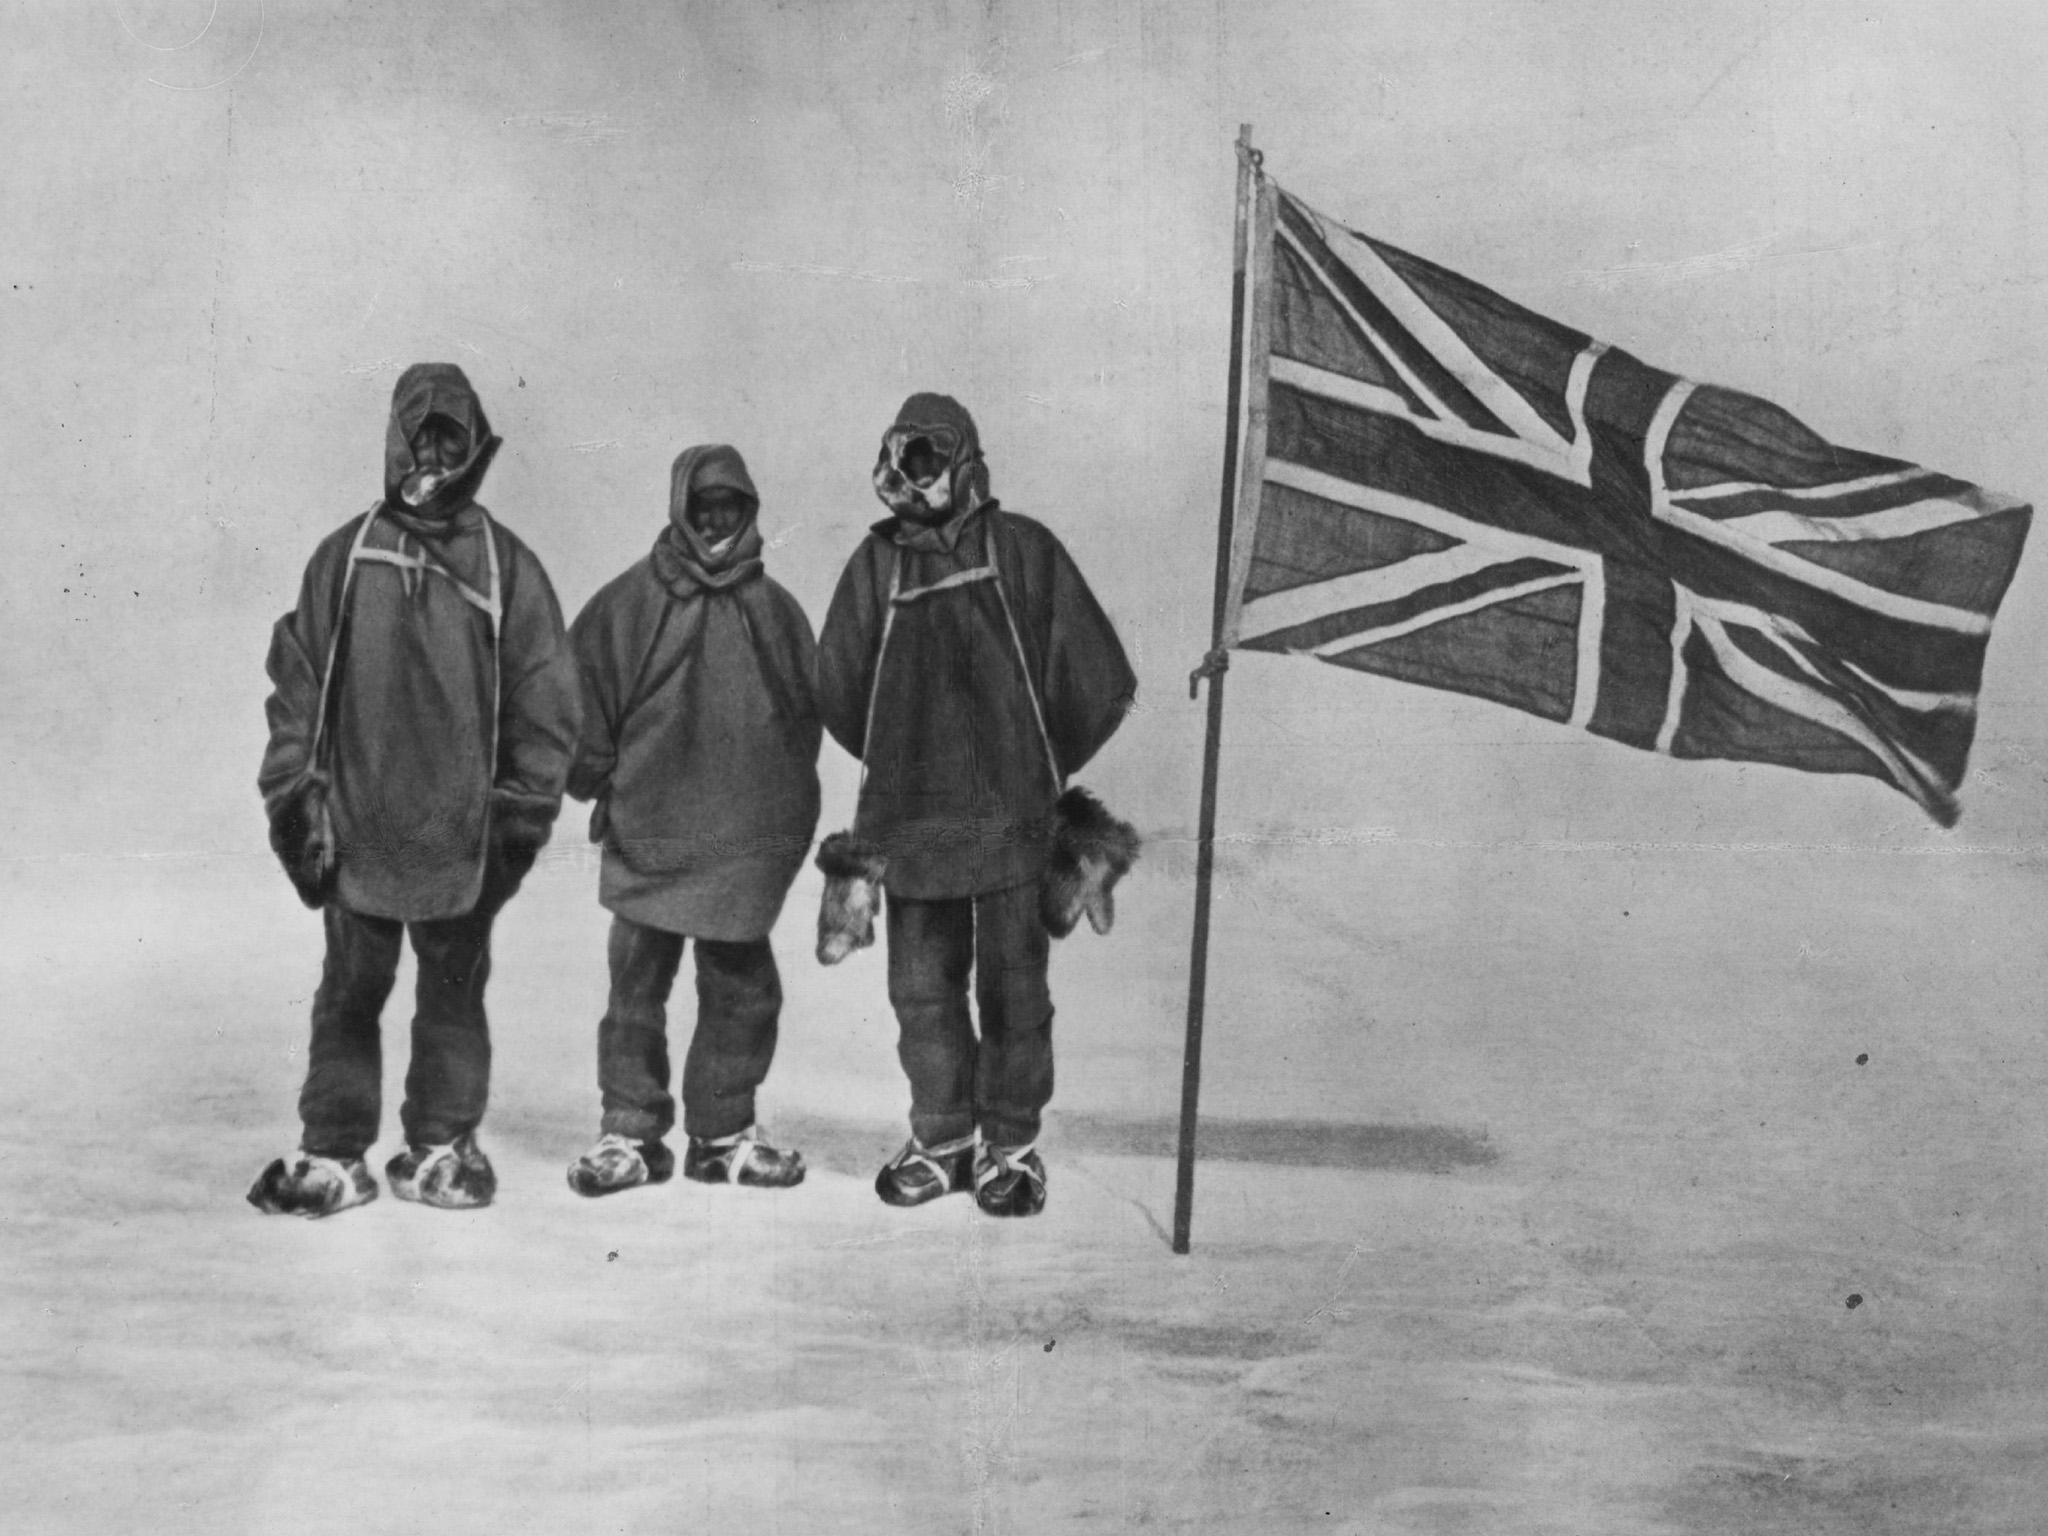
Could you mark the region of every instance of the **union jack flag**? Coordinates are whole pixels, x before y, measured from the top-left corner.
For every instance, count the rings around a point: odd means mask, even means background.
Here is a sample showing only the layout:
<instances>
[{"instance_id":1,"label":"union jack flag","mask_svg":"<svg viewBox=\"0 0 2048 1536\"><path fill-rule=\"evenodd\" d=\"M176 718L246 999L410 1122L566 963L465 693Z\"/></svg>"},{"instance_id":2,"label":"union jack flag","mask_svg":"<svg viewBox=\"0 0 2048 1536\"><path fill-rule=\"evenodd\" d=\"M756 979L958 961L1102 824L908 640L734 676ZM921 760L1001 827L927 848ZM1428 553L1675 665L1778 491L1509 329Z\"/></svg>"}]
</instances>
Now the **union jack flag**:
<instances>
[{"instance_id":1,"label":"union jack flag","mask_svg":"<svg viewBox=\"0 0 2048 1536\"><path fill-rule=\"evenodd\" d=\"M1246 420L1225 644L1320 657L1335 664L1486 698L1673 757L1741 759L1887 779L1947 826L1955 821L1991 623L2023 550L2031 509L1944 474L1828 443L1775 404L1659 370L1433 264L1342 227L1262 179L1252 247Z\"/></svg>"}]
</instances>

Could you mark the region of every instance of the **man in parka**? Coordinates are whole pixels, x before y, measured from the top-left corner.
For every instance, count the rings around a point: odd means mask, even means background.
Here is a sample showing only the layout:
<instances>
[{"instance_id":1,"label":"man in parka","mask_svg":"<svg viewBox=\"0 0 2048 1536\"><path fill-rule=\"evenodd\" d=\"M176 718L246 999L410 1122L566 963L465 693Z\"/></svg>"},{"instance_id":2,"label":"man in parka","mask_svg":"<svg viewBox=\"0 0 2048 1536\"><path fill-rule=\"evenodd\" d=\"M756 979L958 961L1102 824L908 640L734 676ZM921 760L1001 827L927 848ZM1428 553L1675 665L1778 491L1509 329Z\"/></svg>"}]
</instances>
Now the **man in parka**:
<instances>
[{"instance_id":1,"label":"man in parka","mask_svg":"<svg viewBox=\"0 0 2048 1536\"><path fill-rule=\"evenodd\" d=\"M757 494L739 452L718 444L687 449L672 466L669 520L650 553L592 597L571 628L585 697L584 726L569 793L595 802L591 837L603 844L599 901L614 914L609 942L610 997L598 1031L601 1137L568 1171L571 1188L592 1197L669 1179L676 1159L663 1140L675 1123L665 1007L688 939L694 939L698 1011L681 1078L688 1179L769 1187L792 1187L805 1176L802 1155L767 1144L756 1129L755 1094L770 1068L783 996L769 936L818 822L820 729L813 693L816 642L797 601L764 572Z\"/></svg>"},{"instance_id":2,"label":"man in parka","mask_svg":"<svg viewBox=\"0 0 2048 1536\"><path fill-rule=\"evenodd\" d=\"M474 1138L487 1101L491 1051L484 1001L492 923L546 842L566 780L578 726L577 682L556 598L536 556L473 499L498 446L473 388L455 365L416 364L397 381L386 436L383 500L325 538L308 564L296 609L276 623L268 663L270 740L259 777L275 849L306 904L323 910L327 959L314 1001L299 1151L269 1164L248 1194L261 1211L321 1216L375 1199L377 1187L363 1159L380 1131L381 1018L407 934L419 965L402 1125L407 1146L385 1167L395 1195L448 1209L488 1204L496 1174Z\"/></svg>"},{"instance_id":3,"label":"man in parka","mask_svg":"<svg viewBox=\"0 0 2048 1536\"><path fill-rule=\"evenodd\" d=\"M973 1184L980 1208L998 1216L1034 1215L1045 1203L1045 1169L1034 1145L1053 1086L1048 937L1037 886L1046 865L1054 806L1067 782L1116 731L1134 698L1135 680L1113 628L1059 539L1036 521L1002 509L993 497L974 419L951 397L927 393L910 396L884 439L873 482L891 517L874 526L845 569L820 636L819 698L827 729L865 768L853 836L885 859L888 988L899 1025L899 1059L911 1085L911 1139L876 1179L885 1202L913 1206ZM980 1015L978 1039L966 999L970 971Z\"/></svg>"}]
</instances>

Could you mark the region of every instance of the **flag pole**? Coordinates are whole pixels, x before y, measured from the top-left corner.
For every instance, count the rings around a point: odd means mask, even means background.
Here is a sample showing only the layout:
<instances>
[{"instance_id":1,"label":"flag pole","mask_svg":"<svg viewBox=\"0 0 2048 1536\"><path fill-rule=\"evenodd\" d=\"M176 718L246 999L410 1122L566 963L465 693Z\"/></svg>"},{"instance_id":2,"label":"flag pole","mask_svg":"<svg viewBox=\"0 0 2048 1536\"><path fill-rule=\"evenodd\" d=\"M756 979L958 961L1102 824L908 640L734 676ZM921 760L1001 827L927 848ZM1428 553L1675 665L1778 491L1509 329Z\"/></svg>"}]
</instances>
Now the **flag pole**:
<instances>
[{"instance_id":1,"label":"flag pole","mask_svg":"<svg viewBox=\"0 0 2048 1536\"><path fill-rule=\"evenodd\" d=\"M1237 142L1237 172L1226 428L1210 652L1189 680L1191 699L1205 678L1209 686L1199 819L1172 1243L1174 1254L1189 1253L1214 853L1214 840L1227 655L1224 645L1231 584L1234 516L1237 502L1250 212L1256 153L1251 144L1251 125L1243 124Z\"/></svg>"}]
</instances>

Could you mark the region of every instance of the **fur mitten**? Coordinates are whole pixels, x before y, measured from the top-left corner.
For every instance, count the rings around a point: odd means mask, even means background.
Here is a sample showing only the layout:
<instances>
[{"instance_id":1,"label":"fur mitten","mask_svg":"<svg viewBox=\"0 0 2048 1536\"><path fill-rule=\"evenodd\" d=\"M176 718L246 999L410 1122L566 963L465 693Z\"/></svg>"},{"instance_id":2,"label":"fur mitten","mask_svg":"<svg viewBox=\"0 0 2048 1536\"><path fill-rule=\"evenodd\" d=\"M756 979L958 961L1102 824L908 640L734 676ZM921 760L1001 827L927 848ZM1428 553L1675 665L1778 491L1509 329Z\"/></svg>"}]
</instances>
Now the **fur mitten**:
<instances>
[{"instance_id":1,"label":"fur mitten","mask_svg":"<svg viewBox=\"0 0 2048 1536\"><path fill-rule=\"evenodd\" d=\"M854 951L874 944L874 918L881 906L882 882L888 861L881 849L845 831L826 837L814 861L826 878L818 923L817 958L822 965L834 965Z\"/></svg>"},{"instance_id":2,"label":"fur mitten","mask_svg":"<svg viewBox=\"0 0 2048 1536\"><path fill-rule=\"evenodd\" d=\"M559 806L556 800L521 796L502 790L493 791L491 809L491 852L506 877L516 886L530 870L540 850L549 839Z\"/></svg>"},{"instance_id":3,"label":"fur mitten","mask_svg":"<svg viewBox=\"0 0 2048 1536\"><path fill-rule=\"evenodd\" d=\"M1116 818L1088 791L1077 786L1067 789L1054 805L1051 853L1040 882L1041 917L1049 933L1058 939L1069 935L1084 912L1096 934L1109 934L1114 922L1114 887L1135 863L1142 843L1132 825Z\"/></svg>"},{"instance_id":4,"label":"fur mitten","mask_svg":"<svg viewBox=\"0 0 2048 1536\"><path fill-rule=\"evenodd\" d=\"M270 819L270 843L304 905L317 911L333 898L337 875L336 848L325 775L314 773L280 802Z\"/></svg>"}]
</instances>

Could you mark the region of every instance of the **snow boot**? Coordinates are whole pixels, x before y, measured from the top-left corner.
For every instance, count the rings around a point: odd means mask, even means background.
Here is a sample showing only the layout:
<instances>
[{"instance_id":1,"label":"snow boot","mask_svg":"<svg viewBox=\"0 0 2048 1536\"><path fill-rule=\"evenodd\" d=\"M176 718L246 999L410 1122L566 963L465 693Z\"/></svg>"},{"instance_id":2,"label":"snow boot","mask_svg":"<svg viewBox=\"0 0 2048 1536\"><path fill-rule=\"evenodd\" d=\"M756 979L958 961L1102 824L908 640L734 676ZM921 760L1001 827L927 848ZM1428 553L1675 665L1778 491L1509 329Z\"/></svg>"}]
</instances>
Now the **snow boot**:
<instances>
[{"instance_id":1,"label":"snow boot","mask_svg":"<svg viewBox=\"0 0 2048 1536\"><path fill-rule=\"evenodd\" d=\"M876 1177L876 1192L885 1203L900 1207L914 1207L970 1186L979 1138L973 1133L966 1136L927 1148L914 1135Z\"/></svg>"},{"instance_id":2,"label":"snow boot","mask_svg":"<svg viewBox=\"0 0 2048 1536\"><path fill-rule=\"evenodd\" d=\"M1043 1209L1046 1198L1046 1178L1043 1164L1035 1150L1035 1144L1028 1143L1018 1148L984 1147L976 1162L974 1177L977 1205L987 1214L1000 1217L1020 1217L1036 1215Z\"/></svg>"},{"instance_id":3,"label":"snow boot","mask_svg":"<svg viewBox=\"0 0 2048 1536\"><path fill-rule=\"evenodd\" d=\"M648 1184L659 1184L670 1180L676 1163L672 1151L658 1138L637 1141L618 1133L607 1133L568 1170L568 1185L581 1196L597 1197Z\"/></svg>"},{"instance_id":4,"label":"snow boot","mask_svg":"<svg viewBox=\"0 0 2048 1536\"><path fill-rule=\"evenodd\" d=\"M253 1207L267 1214L289 1214L312 1218L322 1217L375 1200L379 1189L362 1158L338 1159L306 1153L302 1148L290 1157L273 1159L250 1188L246 1198Z\"/></svg>"},{"instance_id":5,"label":"snow boot","mask_svg":"<svg viewBox=\"0 0 2048 1536\"><path fill-rule=\"evenodd\" d=\"M385 1171L393 1193L400 1198L444 1209L468 1209L490 1205L496 1191L496 1173L471 1134L448 1144L411 1146L388 1161Z\"/></svg>"},{"instance_id":6,"label":"snow boot","mask_svg":"<svg viewBox=\"0 0 2048 1536\"><path fill-rule=\"evenodd\" d=\"M727 1183L766 1188L790 1188L802 1182L807 1168L800 1152L775 1148L760 1139L758 1127L751 1127L741 1132L718 1138L690 1137L684 1164L684 1177L703 1183Z\"/></svg>"}]
</instances>

